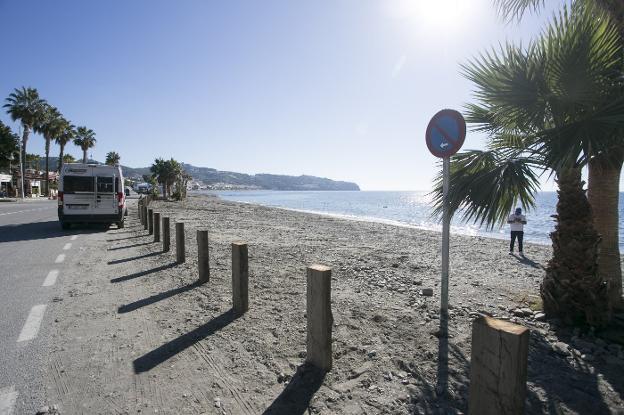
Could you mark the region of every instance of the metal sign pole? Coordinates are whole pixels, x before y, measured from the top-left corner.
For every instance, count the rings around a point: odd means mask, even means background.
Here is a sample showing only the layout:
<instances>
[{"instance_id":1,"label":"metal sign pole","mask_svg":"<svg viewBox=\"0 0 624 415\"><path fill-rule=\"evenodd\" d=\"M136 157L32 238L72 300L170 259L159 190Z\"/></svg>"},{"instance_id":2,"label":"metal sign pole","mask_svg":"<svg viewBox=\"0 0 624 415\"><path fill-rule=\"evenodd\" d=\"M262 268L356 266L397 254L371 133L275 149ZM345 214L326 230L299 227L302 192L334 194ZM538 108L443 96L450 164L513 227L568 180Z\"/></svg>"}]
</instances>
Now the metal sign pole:
<instances>
[{"instance_id":1,"label":"metal sign pole","mask_svg":"<svg viewBox=\"0 0 624 415\"><path fill-rule=\"evenodd\" d=\"M443 157L443 218L442 241L442 264L441 287L441 313L445 314L448 310L448 298L449 276L449 253L450 221L449 212L448 197L450 174L450 157Z\"/></svg>"}]
</instances>

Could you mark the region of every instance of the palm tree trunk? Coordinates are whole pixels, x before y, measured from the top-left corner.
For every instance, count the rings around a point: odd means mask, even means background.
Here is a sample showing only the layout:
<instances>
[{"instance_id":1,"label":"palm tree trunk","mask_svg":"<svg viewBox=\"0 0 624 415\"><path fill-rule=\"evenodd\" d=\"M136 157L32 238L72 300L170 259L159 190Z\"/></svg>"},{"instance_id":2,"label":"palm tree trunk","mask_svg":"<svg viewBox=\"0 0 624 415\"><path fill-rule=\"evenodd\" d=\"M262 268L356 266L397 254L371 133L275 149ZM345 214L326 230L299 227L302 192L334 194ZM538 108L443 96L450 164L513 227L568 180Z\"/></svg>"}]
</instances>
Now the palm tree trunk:
<instances>
[{"instance_id":1,"label":"palm tree trunk","mask_svg":"<svg viewBox=\"0 0 624 415\"><path fill-rule=\"evenodd\" d=\"M64 152L64 144L60 144L60 149L59 158L58 169L60 175L61 169L62 171Z\"/></svg>"},{"instance_id":2,"label":"palm tree trunk","mask_svg":"<svg viewBox=\"0 0 624 415\"><path fill-rule=\"evenodd\" d=\"M50 142L50 138L45 138L45 157L46 173L45 177L46 187L46 197L50 197L49 175L49 160Z\"/></svg>"},{"instance_id":3,"label":"palm tree trunk","mask_svg":"<svg viewBox=\"0 0 624 415\"><path fill-rule=\"evenodd\" d=\"M29 137L30 129L29 125L24 125L24 129L22 139L22 155L21 178L21 183L24 188L22 188L22 193L25 194L26 192L25 185L26 181L25 177L26 163L26 156L27 142Z\"/></svg>"},{"instance_id":4,"label":"palm tree trunk","mask_svg":"<svg viewBox=\"0 0 624 415\"><path fill-rule=\"evenodd\" d=\"M611 305L618 308L622 306L622 286L621 263L619 248L619 213L618 209L619 199L619 184L623 158L619 156L617 161L608 161L603 158L597 157L590 161L588 171L588 198L593 210L595 228L601 234L602 239L598 262L599 262L599 271L609 283L609 300Z\"/></svg>"},{"instance_id":5,"label":"palm tree trunk","mask_svg":"<svg viewBox=\"0 0 624 415\"><path fill-rule=\"evenodd\" d=\"M87 162L87 149L85 149L87 148L83 149L83 163L86 164Z\"/></svg>"},{"instance_id":6,"label":"palm tree trunk","mask_svg":"<svg viewBox=\"0 0 624 415\"><path fill-rule=\"evenodd\" d=\"M592 210L584 190L579 167L560 170L557 175L558 193L557 214L553 216L556 221L555 229L551 234L553 253L552 259L548 263L540 292L543 300L544 310L548 316L561 318L566 324L587 324L595 326L604 326L610 321L610 314L607 285L604 278L599 274L598 263L598 248L600 241L600 236L596 230L592 218Z\"/></svg>"}]
</instances>

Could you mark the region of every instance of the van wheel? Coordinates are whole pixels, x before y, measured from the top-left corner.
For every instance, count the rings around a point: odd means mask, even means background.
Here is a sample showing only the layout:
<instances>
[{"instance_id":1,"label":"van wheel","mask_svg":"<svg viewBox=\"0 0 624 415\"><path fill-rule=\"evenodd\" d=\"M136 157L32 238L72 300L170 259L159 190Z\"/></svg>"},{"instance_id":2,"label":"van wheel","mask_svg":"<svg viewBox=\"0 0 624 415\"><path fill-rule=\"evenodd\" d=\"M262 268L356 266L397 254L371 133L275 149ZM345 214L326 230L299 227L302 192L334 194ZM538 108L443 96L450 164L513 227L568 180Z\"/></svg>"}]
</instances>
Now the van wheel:
<instances>
[{"instance_id":1,"label":"van wheel","mask_svg":"<svg viewBox=\"0 0 624 415\"><path fill-rule=\"evenodd\" d=\"M118 224L117 224L119 229L121 229L125 227L125 221L121 220L123 221L118 222Z\"/></svg>"},{"instance_id":2,"label":"van wheel","mask_svg":"<svg viewBox=\"0 0 624 415\"><path fill-rule=\"evenodd\" d=\"M68 230L70 228L70 224L66 222L60 222L60 223L62 230Z\"/></svg>"}]
</instances>

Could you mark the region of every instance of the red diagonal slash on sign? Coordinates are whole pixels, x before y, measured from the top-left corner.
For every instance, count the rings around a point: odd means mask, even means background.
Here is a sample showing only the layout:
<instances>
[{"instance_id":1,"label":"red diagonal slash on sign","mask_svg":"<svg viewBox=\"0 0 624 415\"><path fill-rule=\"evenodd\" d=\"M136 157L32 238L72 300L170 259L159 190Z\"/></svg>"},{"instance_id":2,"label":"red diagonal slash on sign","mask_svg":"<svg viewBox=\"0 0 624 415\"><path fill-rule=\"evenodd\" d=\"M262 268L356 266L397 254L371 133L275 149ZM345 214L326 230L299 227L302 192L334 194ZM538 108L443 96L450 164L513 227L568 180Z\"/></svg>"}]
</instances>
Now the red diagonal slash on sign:
<instances>
[{"instance_id":1,"label":"red diagonal slash on sign","mask_svg":"<svg viewBox=\"0 0 624 415\"><path fill-rule=\"evenodd\" d=\"M434 125L437 130L438 128L438 130L444 138L446 140L452 145L453 145L457 142L449 135L449 133L442 128L438 123L435 123Z\"/></svg>"}]
</instances>

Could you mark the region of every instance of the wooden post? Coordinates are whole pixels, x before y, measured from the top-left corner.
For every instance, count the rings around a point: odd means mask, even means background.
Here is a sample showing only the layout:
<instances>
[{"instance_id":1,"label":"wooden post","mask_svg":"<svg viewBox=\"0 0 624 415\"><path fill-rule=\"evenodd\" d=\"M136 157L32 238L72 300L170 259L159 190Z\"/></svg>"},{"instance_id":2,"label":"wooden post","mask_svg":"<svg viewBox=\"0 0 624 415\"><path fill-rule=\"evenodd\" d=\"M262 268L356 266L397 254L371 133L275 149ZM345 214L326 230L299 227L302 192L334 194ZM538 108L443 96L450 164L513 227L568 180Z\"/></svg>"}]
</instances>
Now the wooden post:
<instances>
[{"instance_id":1,"label":"wooden post","mask_svg":"<svg viewBox=\"0 0 624 415\"><path fill-rule=\"evenodd\" d=\"M307 268L307 301L306 305L307 315L307 353L306 362L310 363L324 371L329 371L332 367L332 332L333 318L331 308L331 268L321 265L312 265Z\"/></svg>"},{"instance_id":2,"label":"wooden post","mask_svg":"<svg viewBox=\"0 0 624 415\"><path fill-rule=\"evenodd\" d=\"M203 283L208 282L210 274L209 265L208 234L208 230L197 230L197 238L198 260L199 281Z\"/></svg>"},{"instance_id":3,"label":"wooden post","mask_svg":"<svg viewBox=\"0 0 624 415\"><path fill-rule=\"evenodd\" d=\"M151 236L153 233L153 209L148 209L148 232Z\"/></svg>"},{"instance_id":4,"label":"wooden post","mask_svg":"<svg viewBox=\"0 0 624 415\"><path fill-rule=\"evenodd\" d=\"M153 224L154 238L154 242L160 242L160 227L161 221L160 223L161 214L157 212L154 212L153 217Z\"/></svg>"},{"instance_id":5,"label":"wooden post","mask_svg":"<svg viewBox=\"0 0 624 415\"><path fill-rule=\"evenodd\" d=\"M176 257L177 263L185 263L185 237L184 222L178 222L175 224L176 230Z\"/></svg>"},{"instance_id":6,"label":"wooden post","mask_svg":"<svg viewBox=\"0 0 624 415\"><path fill-rule=\"evenodd\" d=\"M138 217L141 221L142 219L142 200L139 200L137 204Z\"/></svg>"},{"instance_id":7,"label":"wooden post","mask_svg":"<svg viewBox=\"0 0 624 415\"><path fill-rule=\"evenodd\" d=\"M235 314L244 314L248 309L248 248L246 243L240 242L232 243L232 301Z\"/></svg>"},{"instance_id":8,"label":"wooden post","mask_svg":"<svg viewBox=\"0 0 624 415\"><path fill-rule=\"evenodd\" d=\"M163 217L162 219L163 243L163 252L169 252L170 248L170 218L168 217Z\"/></svg>"},{"instance_id":9,"label":"wooden post","mask_svg":"<svg viewBox=\"0 0 624 415\"><path fill-rule=\"evenodd\" d=\"M519 415L524 414L524 406L526 394L529 330L522 326L508 322L488 317L480 317L473 322L469 398L469 415Z\"/></svg>"},{"instance_id":10,"label":"wooden post","mask_svg":"<svg viewBox=\"0 0 624 415\"><path fill-rule=\"evenodd\" d=\"M143 222L144 230L148 230L148 210L146 206L144 204L143 209Z\"/></svg>"}]
</instances>

